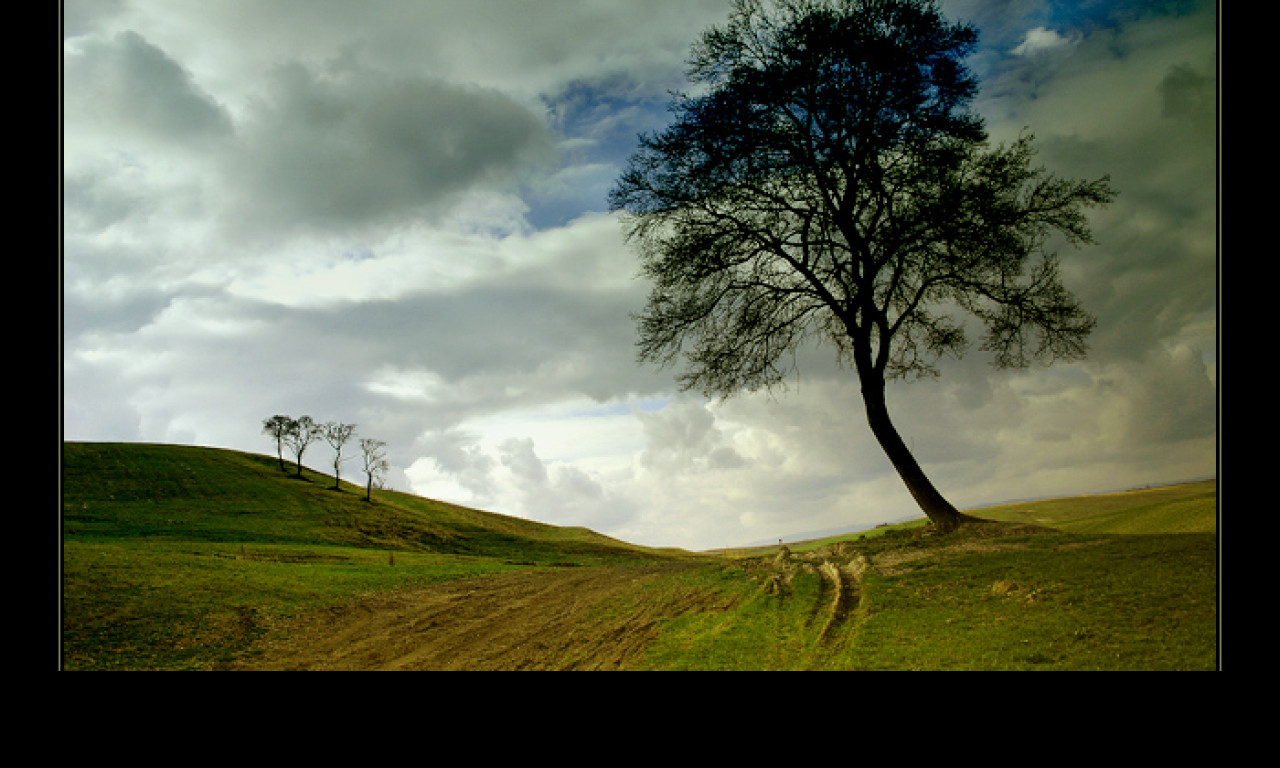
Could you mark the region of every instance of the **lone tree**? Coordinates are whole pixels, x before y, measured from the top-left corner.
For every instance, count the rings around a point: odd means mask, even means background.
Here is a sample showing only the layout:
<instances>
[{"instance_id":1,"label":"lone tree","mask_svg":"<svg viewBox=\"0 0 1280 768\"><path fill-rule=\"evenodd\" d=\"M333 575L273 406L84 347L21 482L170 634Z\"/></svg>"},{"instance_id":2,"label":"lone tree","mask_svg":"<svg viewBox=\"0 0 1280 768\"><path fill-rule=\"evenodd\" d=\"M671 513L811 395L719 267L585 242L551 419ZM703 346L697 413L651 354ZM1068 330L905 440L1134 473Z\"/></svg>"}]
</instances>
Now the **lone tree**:
<instances>
[{"instance_id":1,"label":"lone tree","mask_svg":"<svg viewBox=\"0 0 1280 768\"><path fill-rule=\"evenodd\" d=\"M382 479L389 467L385 457L386 442L369 438L360 438L359 443L363 455L364 469L367 476L366 501L371 501L371 490L376 480L380 484Z\"/></svg>"},{"instance_id":2,"label":"lone tree","mask_svg":"<svg viewBox=\"0 0 1280 768\"><path fill-rule=\"evenodd\" d=\"M295 420L292 420L284 437L284 442L294 454L297 467L295 477L302 478L302 458L305 451L310 444L320 436L322 427L309 416L304 415Z\"/></svg>"},{"instance_id":3,"label":"lone tree","mask_svg":"<svg viewBox=\"0 0 1280 768\"><path fill-rule=\"evenodd\" d=\"M283 456L283 448L286 436L292 428L293 420L288 416L278 414L263 420L263 432L274 439L276 443L278 458L281 470L285 471Z\"/></svg>"},{"instance_id":4,"label":"lone tree","mask_svg":"<svg viewBox=\"0 0 1280 768\"><path fill-rule=\"evenodd\" d=\"M930 0L737 0L727 24L706 31L692 49L687 74L700 90L672 97L673 122L662 132L644 135L609 197L653 287L638 321L640 361L668 365L685 358L681 386L719 396L778 385L786 375L780 359L814 340L826 341L858 375L869 426L909 491L939 531L952 531L963 518L931 483L893 425L886 404L886 380L938 374L934 363L943 354L961 355L970 346L960 313L975 316L985 327L983 346L1000 368L1081 358L1094 321L1061 283L1056 257L1044 248L1055 234L1076 246L1092 242L1083 209L1108 203L1114 195L1107 177L1088 182L1060 179L1033 165L1032 136L991 149L982 118L969 110L978 82L962 63L978 40L972 26L949 23Z\"/></svg>"},{"instance_id":5,"label":"lone tree","mask_svg":"<svg viewBox=\"0 0 1280 768\"><path fill-rule=\"evenodd\" d=\"M357 424L344 424L336 422L327 422L320 427L320 434L334 450L334 484L333 489L337 491L340 487L339 483L340 467L342 460L342 451L345 444L349 442L354 435Z\"/></svg>"}]
</instances>

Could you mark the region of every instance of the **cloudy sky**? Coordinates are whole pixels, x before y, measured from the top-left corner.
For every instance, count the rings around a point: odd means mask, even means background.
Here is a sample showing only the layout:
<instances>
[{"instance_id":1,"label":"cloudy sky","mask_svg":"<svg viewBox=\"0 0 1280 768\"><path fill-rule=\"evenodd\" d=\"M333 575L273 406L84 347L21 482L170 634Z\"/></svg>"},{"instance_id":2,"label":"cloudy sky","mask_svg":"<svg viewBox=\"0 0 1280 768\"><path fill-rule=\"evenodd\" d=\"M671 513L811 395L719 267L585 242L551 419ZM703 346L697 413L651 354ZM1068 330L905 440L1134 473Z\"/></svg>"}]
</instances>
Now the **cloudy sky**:
<instances>
[{"instance_id":1,"label":"cloudy sky","mask_svg":"<svg viewBox=\"0 0 1280 768\"><path fill-rule=\"evenodd\" d=\"M66 0L63 11L62 431L67 440L168 442L273 453L260 422L276 412L358 424L358 434L388 442L392 488L559 525L580 525L636 543L700 549L772 540L798 533L870 525L915 514L915 507L866 427L855 377L821 348L802 355L788 390L711 402L676 390L672 372L636 365L633 320L647 292L605 199L639 133L665 126L667 93L682 87L684 59L700 31L727 18L728 0L209 0ZM1213 475L1216 467L1217 313L1216 171L1217 23L1214 2L1163 1L944 0L947 16L976 24L983 42L969 62L983 82L977 105L995 141L1009 140L1028 127L1037 137L1041 163L1064 175L1090 179L1109 173L1121 196L1092 218L1097 246L1062 252L1065 280L1099 320L1087 362L998 372L980 352L944 364L938 380L892 383L889 404L901 430L942 492L961 508L1014 498L1108 490ZM324 469L330 449L320 444L307 457Z\"/></svg>"}]
</instances>

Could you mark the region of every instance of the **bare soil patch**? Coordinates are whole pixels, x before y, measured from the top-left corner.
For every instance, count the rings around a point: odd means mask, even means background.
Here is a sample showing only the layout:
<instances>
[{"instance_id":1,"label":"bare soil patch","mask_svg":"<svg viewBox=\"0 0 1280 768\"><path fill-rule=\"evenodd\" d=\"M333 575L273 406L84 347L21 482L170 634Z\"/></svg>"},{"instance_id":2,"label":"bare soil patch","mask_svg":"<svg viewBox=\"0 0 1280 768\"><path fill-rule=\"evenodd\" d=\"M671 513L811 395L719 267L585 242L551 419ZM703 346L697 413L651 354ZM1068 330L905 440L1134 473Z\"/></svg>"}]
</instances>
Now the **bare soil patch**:
<instances>
[{"instance_id":1,"label":"bare soil patch","mask_svg":"<svg viewBox=\"0 0 1280 768\"><path fill-rule=\"evenodd\" d=\"M661 600L621 601L616 611L606 604L690 564L677 563L622 567L575 568L551 571L525 571L443 583L427 587L369 594L345 606L307 613L280 625L245 658L226 667L235 670L536 670L563 669L600 670L622 669L641 654L656 632L655 621L711 604L714 597L693 592L662 592Z\"/></svg>"}]
</instances>

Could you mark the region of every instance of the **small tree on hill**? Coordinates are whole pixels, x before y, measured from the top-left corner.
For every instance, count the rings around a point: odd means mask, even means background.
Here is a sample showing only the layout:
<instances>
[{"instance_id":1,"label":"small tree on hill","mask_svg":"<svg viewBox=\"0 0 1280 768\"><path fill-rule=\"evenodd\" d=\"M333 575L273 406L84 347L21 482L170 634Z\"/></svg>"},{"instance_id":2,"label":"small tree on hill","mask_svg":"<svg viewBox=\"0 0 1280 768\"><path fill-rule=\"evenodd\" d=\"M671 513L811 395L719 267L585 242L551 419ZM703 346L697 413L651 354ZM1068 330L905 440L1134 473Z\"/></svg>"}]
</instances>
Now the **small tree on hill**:
<instances>
[{"instance_id":1,"label":"small tree on hill","mask_svg":"<svg viewBox=\"0 0 1280 768\"><path fill-rule=\"evenodd\" d=\"M376 480L381 488L381 482L390 466L385 457L386 442L368 438L361 438L359 442L362 452L365 472L367 476L366 501L371 501L371 490Z\"/></svg>"},{"instance_id":2,"label":"small tree on hill","mask_svg":"<svg viewBox=\"0 0 1280 768\"><path fill-rule=\"evenodd\" d=\"M278 414L263 420L263 432L274 439L276 443L279 463L281 470L285 471L283 456L283 448L287 435L292 428L293 420L288 416Z\"/></svg>"},{"instance_id":3,"label":"small tree on hill","mask_svg":"<svg viewBox=\"0 0 1280 768\"><path fill-rule=\"evenodd\" d=\"M291 420L289 428L284 434L284 442L294 454L297 466L296 476L302 478L302 458L306 449L316 438L320 436L321 428L310 416L304 415L295 420Z\"/></svg>"},{"instance_id":4,"label":"small tree on hill","mask_svg":"<svg viewBox=\"0 0 1280 768\"><path fill-rule=\"evenodd\" d=\"M326 422L320 429L321 435L334 451L334 458L333 462L334 470L334 490L339 489L340 466L342 461L342 450L344 446L354 436L356 424L343 424L336 422Z\"/></svg>"}]
</instances>

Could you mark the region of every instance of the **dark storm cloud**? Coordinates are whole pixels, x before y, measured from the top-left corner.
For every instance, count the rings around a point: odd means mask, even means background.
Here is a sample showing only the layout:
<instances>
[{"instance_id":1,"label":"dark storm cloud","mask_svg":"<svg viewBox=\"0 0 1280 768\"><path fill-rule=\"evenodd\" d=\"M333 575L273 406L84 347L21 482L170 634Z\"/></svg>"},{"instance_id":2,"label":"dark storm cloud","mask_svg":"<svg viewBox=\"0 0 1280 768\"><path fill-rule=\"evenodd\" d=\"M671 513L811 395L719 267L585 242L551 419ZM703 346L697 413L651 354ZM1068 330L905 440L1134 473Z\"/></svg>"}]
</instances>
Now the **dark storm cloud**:
<instances>
[{"instance_id":1,"label":"dark storm cloud","mask_svg":"<svg viewBox=\"0 0 1280 768\"><path fill-rule=\"evenodd\" d=\"M71 122L110 127L148 140L180 143L227 136L232 132L231 122L226 112L195 84L190 75L177 61L134 31L125 31L108 38L88 38L77 46L78 50L64 59L67 119Z\"/></svg>"},{"instance_id":2,"label":"dark storm cloud","mask_svg":"<svg viewBox=\"0 0 1280 768\"><path fill-rule=\"evenodd\" d=\"M346 350L349 357L367 356L369 366L354 376L373 381L378 370L373 361L392 361L394 370L431 372L439 384L430 392L438 428L506 407L526 407L566 397L584 397L600 401L652 392L666 383L659 375L633 370L632 325L626 309L636 304L635 292L614 290L572 291L547 286L483 285L441 293L423 293L386 300L326 308L294 310L288 322L302 335Z\"/></svg>"},{"instance_id":3,"label":"dark storm cloud","mask_svg":"<svg viewBox=\"0 0 1280 768\"><path fill-rule=\"evenodd\" d=\"M277 229L299 226L324 230L440 213L477 186L501 184L518 177L535 157L550 146L541 117L499 92L457 85L433 78L387 75L357 68L341 68L320 75L295 62L274 71L264 95L257 100L244 128L244 146L234 159L233 185L244 190L246 203L239 213L261 226Z\"/></svg>"}]
</instances>

